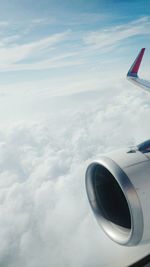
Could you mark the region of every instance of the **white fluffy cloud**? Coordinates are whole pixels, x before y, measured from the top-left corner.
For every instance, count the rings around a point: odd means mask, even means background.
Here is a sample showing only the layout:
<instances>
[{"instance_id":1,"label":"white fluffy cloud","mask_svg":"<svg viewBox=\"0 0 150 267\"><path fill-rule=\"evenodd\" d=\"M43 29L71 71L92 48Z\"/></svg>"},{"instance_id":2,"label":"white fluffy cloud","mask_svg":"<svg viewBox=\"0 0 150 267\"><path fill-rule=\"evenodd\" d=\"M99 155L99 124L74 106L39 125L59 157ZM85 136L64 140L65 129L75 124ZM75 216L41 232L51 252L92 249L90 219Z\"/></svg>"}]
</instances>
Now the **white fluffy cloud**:
<instances>
[{"instance_id":1,"label":"white fluffy cloud","mask_svg":"<svg viewBox=\"0 0 150 267\"><path fill-rule=\"evenodd\" d=\"M97 224L90 209L85 190L84 181L85 170L89 161L95 158L100 154L110 150L140 142L149 137L150 128L149 121L150 106L149 97L141 91L135 90L128 83L104 88L98 91L89 91L67 96L49 98L31 99L35 114L39 108L45 114L45 118L28 121L29 117L26 113L28 105L22 114L25 118L16 123L16 114L10 125L1 120L0 133L0 251L0 266L7 267L45 267L49 266L58 267L73 267L124 266L147 253L149 248L145 246L137 248L128 248L120 247L107 239ZM3 101L8 101L6 95ZM37 100L39 105L34 105Z\"/></svg>"}]
</instances>

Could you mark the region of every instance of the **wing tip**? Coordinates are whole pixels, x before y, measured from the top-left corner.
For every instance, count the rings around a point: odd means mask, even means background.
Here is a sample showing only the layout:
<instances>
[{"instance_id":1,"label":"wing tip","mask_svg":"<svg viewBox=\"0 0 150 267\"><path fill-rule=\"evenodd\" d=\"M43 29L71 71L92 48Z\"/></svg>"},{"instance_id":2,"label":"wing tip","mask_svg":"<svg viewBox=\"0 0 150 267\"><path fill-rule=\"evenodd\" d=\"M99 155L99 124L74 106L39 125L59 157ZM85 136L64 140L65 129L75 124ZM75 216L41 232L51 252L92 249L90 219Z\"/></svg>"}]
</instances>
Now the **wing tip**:
<instances>
[{"instance_id":1,"label":"wing tip","mask_svg":"<svg viewBox=\"0 0 150 267\"><path fill-rule=\"evenodd\" d=\"M142 48L139 53L137 57L129 70L127 74L127 77L138 77L138 71L143 57L145 50L145 48Z\"/></svg>"}]
</instances>

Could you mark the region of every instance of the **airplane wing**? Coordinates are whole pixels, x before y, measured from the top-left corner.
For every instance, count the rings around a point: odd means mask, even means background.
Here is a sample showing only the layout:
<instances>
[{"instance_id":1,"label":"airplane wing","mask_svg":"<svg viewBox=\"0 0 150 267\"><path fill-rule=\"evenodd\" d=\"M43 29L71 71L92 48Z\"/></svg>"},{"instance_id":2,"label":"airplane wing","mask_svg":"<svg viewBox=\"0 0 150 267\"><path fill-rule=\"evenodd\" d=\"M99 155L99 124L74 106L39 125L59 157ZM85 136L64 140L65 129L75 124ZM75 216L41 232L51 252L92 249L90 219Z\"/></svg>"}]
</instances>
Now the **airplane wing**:
<instances>
[{"instance_id":1,"label":"airplane wing","mask_svg":"<svg viewBox=\"0 0 150 267\"><path fill-rule=\"evenodd\" d=\"M139 78L138 73L139 68L145 51L145 48L142 48L140 52L135 60L133 64L129 70L127 74L127 79L136 85L142 87L145 91L150 92L150 81L142 80L144 79Z\"/></svg>"}]
</instances>

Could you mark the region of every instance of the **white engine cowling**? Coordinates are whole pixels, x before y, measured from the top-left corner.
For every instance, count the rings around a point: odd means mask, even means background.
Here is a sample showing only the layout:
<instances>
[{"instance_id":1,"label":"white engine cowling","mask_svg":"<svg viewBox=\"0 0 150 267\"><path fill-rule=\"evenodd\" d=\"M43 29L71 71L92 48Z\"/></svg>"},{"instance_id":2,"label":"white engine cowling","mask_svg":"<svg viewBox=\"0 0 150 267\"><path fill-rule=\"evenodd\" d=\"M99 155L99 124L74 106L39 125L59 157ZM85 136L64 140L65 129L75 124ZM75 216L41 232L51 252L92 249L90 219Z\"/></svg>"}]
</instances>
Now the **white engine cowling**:
<instances>
[{"instance_id":1,"label":"white engine cowling","mask_svg":"<svg viewBox=\"0 0 150 267\"><path fill-rule=\"evenodd\" d=\"M135 246L141 242L144 243L150 242L150 140L149 140L129 150L125 149L117 151L108 155L100 157L100 159L90 164L87 169L86 174L86 188L89 201L97 220L109 238L122 245L129 246Z\"/></svg>"}]
</instances>

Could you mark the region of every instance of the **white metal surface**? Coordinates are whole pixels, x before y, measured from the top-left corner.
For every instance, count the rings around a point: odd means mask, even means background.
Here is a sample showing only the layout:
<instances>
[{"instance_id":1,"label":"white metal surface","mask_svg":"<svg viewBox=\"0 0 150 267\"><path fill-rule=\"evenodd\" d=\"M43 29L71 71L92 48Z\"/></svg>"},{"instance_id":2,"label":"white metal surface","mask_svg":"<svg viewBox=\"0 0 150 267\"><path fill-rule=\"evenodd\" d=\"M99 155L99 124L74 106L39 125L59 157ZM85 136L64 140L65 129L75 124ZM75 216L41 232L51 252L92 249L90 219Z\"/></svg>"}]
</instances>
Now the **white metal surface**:
<instances>
[{"instance_id":1,"label":"white metal surface","mask_svg":"<svg viewBox=\"0 0 150 267\"><path fill-rule=\"evenodd\" d=\"M142 48L134 62L129 70L127 74L127 79L131 82L140 87L144 89L145 91L150 92L150 82L142 79L140 77L139 79L138 73L142 60L145 50L145 48Z\"/></svg>"}]
</instances>

